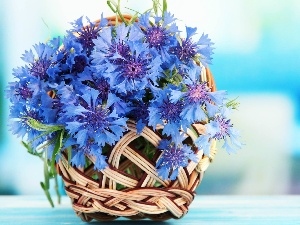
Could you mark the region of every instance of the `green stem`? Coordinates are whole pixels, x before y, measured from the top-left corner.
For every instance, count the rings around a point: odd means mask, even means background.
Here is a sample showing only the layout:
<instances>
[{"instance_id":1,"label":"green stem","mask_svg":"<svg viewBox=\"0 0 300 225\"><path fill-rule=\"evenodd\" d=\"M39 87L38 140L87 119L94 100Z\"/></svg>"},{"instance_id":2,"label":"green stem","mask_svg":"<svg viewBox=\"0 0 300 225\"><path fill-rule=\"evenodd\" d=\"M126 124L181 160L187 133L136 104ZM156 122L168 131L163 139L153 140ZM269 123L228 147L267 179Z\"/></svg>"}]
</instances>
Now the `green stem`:
<instances>
[{"instance_id":1,"label":"green stem","mask_svg":"<svg viewBox=\"0 0 300 225\"><path fill-rule=\"evenodd\" d=\"M127 25L128 25L128 23L123 16L120 9L120 0L118 0L118 3L116 3L112 0L108 0L107 3L111 10L115 13L116 13L117 17L118 15L122 21Z\"/></svg>"},{"instance_id":2,"label":"green stem","mask_svg":"<svg viewBox=\"0 0 300 225\"><path fill-rule=\"evenodd\" d=\"M44 185L45 189L49 189L50 185L50 178L48 168L47 158L45 156L44 161L44 180L45 178L44 183Z\"/></svg>"},{"instance_id":3,"label":"green stem","mask_svg":"<svg viewBox=\"0 0 300 225\"><path fill-rule=\"evenodd\" d=\"M61 196L59 191L58 180L57 172L54 176L55 184L54 189L55 187L55 191L58 199L58 204L62 203L61 202Z\"/></svg>"},{"instance_id":4,"label":"green stem","mask_svg":"<svg viewBox=\"0 0 300 225\"><path fill-rule=\"evenodd\" d=\"M48 166L47 158L45 156L44 161L44 182L40 182L40 184L52 208L53 206L54 208L54 204L51 198L50 191L49 193L50 183L50 177L49 173Z\"/></svg>"},{"instance_id":5,"label":"green stem","mask_svg":"<svg viewBox=\"0 0 300 225\"><path fill-rule=\"evenodd\" d=\"M52 208L53 206L54 208L54 204L51 198L51 196L49 191L50 190L46 188L44 183L42 182L40 182L40 184L42 188L43 189L46 196Z\"/></svg>"},{"instance_id":6,"label":"green stem","mask_svg":"<svg viewBox=\"0 0 300 225\"><path fill-rule=\"evenodd\" d=\"M167 10L167 0L163 0L163 8L162 13L164 14Z\"/></svg>"}]
</instances>

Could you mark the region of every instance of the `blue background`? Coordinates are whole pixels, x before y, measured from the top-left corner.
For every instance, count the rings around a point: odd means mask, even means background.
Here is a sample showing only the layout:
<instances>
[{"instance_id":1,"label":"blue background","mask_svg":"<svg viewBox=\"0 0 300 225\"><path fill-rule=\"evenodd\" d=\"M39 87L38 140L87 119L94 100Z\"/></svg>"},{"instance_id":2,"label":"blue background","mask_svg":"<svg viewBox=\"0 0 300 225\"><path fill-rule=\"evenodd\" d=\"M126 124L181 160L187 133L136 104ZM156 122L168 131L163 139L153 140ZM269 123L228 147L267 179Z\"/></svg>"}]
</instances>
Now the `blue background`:
<instances>
[{"instance_id":1,"label":"blue background","mask_svg":"<svg viewBox=\"0 0 300 225\"><path fill-rule=\"evenodd\" d=\"M197 27L200 36L203 32L209 34L216 46L212 68L218 89L226 89L232 98L238 97L240 107L233 117L234 125L241 131L244 147L236 154L228 155L224 150L220 149L214 161L206 173L203 181L197 192L201 194L300 194L300 107L299 103L300 97L300 40L300 0L266 0L262 1L256 0L207 0L191 1L169 0L169 9L180 21L180 28L184 32L184 25ZM0 194L38 194L42 193L38 183L43 179L42 162L26 153L25 149L20 145L20 140L10 134L6 126L8 114L8 102L4 97L3 90L7 83L12 80L12 68L23 65L20 56L35 43L47 41L51 37L64 34L65 30L70 28L70 22L83 15L87 16L93 20L99 18L103 11L105 16L113 15L106 5L106 1L90 0L81 1L77 0L46 0L42 1L32 0L1 0L0 14L2 18L0 22L1 29L0 42L0 89L1 93L0 98ZM151 7L151 1L124 0L122 4L142 12ZM130 12L127 8L123 12Z\"/></svg>"}]
</instances>

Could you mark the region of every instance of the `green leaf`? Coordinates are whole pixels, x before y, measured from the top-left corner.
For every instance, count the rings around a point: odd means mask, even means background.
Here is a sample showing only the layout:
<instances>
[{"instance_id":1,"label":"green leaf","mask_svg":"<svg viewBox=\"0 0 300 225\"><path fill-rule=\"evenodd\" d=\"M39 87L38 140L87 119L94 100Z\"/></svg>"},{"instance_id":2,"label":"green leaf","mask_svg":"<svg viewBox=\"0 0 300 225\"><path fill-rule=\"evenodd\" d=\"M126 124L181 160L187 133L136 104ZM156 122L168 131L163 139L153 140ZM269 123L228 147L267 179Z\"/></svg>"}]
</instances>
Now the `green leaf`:
<instances>
[{"instance_id":1,"label":"green leaf","mask_svg":"<svg viewBox=\"0 0 300 225\"><path fill-rule=\"evenodd\" d=\"M108 0L107 3L107 4L114 13L117 13L117 6L116 2L112 0Z\"/></svg>"},{"instance_id":2,"label":"green leaf","mask_svg":"<svg viewBox=\"0 0 300 225\"><path fill-rule=\"evenodd\" d=\"M32 149L30 145L23 141L21 142L26 149L27 149L28 153L35 155L35 153L33 149Z\"/></svg>"},{"instance_id":3,"label":"green leaf","mask_svg":"<svg viewBox=\"0 0 300 225\"><path fill-rule=\"evenodd\" d=\"M45 184L44 184L46 189L49 189L50 184L48 183L50 183L49 180L50 180L48 168L47 158L45 156L44 161L44 174Z\"/></svg>"},{"instance_id":4,"label":"green leaf","mask_svg":"<svg viewBox=\"0 0 300 225\"><path fill-rule=\"evenodd\" d=\"M112 0L108 0L107 3L111 10L115 13L116 13L116 15L120 17L123 22L127 25L128 25L128 23L123 16L122 12L121 14L120 5L120 0L118 0L118 3L116 3L116 2Z\"/></svg>"},{"instance_id":5,"label":"green leaf","mask_svg":"<svg viewBox=\"0 0 300 225\"><path fill-rule=\"evenodd\" d=\"M240 103L236 101L238 97L236 98L231 100L226 103L226 106L227 108L238 109L238 108L240 104Z\"/></svg>"},{"instance_id":6,"label":"green leaf","mask_svg":"<svg viewBox=\"0 0 300 225\"><path fill-rule=\"evenodd\" d=\"M51 172L54 173L55 173L55 159L60 150L62 146L62 143L64 134L64 130L60 130L57 135L56 140L55 146L52 154L51 163Z\"/></svg>"},{"instance_id":7,"label":"green leaf","mask_svg":"<svg viewBox=\"0 0 300 225\"><path fill-rule=\"evenodd\" d=\"M56 172L54 176L55 184L55 189L58 200L58 204L62 203L61 202L61 196L59 191L58 184L57 174Z\"/></svg>"},{"instance_id":8,"label":"green leaf","mask_svg":"<svg viewBox=\"0 0 300 225\"><path fill-rule=\"evenodd\" d=\"M163 0L163 8L162 13L165 14L163 13L167 11L167 0Z\"/></svg>"},{"instance_id":9,"label":"green leaf","mask_svg":"<svg viewBox=\"0 0 300 225\"><path fill-rule=\"evenodd\" d=\"M156 15L158 15L159 1L160 0L152 0L153 2L153 10Z\"/></svg>"},{"instance_id":10,"label":"green leaf","mask_svg":"<svg viewBox=\"0 0 300 225\"><path fill-rule=\"evenodd\" d=\"M70 165L72 157L72 147L68 147L67 149L68 159L68 165Z\"/></svg>"},{"instance_id":11,"label":"green leaf","mask_svg":"<svg viewBox=\"0 0 300 225\"><path fill-rule=\"evenodd\" d=\"M26 118L26 123L32 128L36 130L45 132L49 132L49 133L64 129L64 126L60 125L52 125L44 124L30 117L24 117L25 120Z\"/></svg>"},{"instance_id":12,"label":"green leaf","mask_svg":"<svg viewBox=\"0 0 300 225\"><path fill-rule=\"evenodd\" d=\"M140 15L137 13L135 13L132 17L129 22L129 24L133 24L138 17Z\"/></svg>"},{"instance_id":13,"label":"green leaf","mask_svg":"<svg viewBox=\"0 0 300 225\"><path fill-rule=\"evenodd\" d=\"M32 155L37 156L40 158L43 158L43 153L41 152L34 151L30 144L27 143L23 141L22 142L21 141L22 145L26 148L28 153Z\"/></svg>"},{"instance_id":14,"label":"green leaf","mask_svg":"<svg viewBox=\"0 0 300 225\"><path fill-rule=\"evenodd\" d=\"M54 208L54 203L53 202L50 194L48 189L46 188L44 183L42 182L40 182L40 184L42 188L43 189L46 196L52 208L53 206Z\"/></svg>"}]
</instances>

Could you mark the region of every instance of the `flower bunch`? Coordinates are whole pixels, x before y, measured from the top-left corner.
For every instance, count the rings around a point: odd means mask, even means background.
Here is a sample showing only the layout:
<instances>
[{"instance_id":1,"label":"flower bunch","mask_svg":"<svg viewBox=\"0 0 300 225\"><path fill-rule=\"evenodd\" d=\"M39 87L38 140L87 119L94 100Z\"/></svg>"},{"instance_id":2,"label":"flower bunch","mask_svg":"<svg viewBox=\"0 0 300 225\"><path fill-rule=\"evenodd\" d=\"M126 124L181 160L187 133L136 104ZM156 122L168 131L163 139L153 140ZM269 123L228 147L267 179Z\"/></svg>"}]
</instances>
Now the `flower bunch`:
<instances>
[{"instance_id":1,"label":"flower bunch","mask_svg":"<svg viewBox=\"0 0 300 225\"><path fill-rule=\"evenodd\" d=\"M16 80L7 87L7 96L11 102L10 111L10 127L13 133L27 140L24 144L33 155L44 156L53 165L60 157L63 151L69 150L71 165L78 167L85 167L87 155L96 158L95 170L104 170L107 166L106 146L112 146L127 132L127 120L135 121L137 132L141 133L146 125L154 129L159 125L164 125L161 134L163 138L156 151L161 151L161 155L156 165L158 173L163 179L175 179L178 174L178 168L186 166L189 160L197 161L195 147L202 149L208 156L211 140L224 140L224 148L230 153L241 147L237 134L228 116L234 104L227 102L226 91L212 91L203 77L204 70L212 61L213 44L205 33L196 39L196 28L187 27L185 36L178 28L176 18L167 10L165 3L160 16L156 4L154 9L141 14L137 14L130 19L126 19L116 10L123 21L112 25L102 15L100 22L93 22L88 19L85 26L82 17L72 23L73 27L62 37L55 38L47 42L34 45L32 50L26 51L21 58L26 62L24 66L14 69L13 74ZM194 146L184 143L185 138L184 133L196 123L205 124L206 131L195 140ZM113 1L107 1L113 6Z\"/></svg>"}]
</instances>

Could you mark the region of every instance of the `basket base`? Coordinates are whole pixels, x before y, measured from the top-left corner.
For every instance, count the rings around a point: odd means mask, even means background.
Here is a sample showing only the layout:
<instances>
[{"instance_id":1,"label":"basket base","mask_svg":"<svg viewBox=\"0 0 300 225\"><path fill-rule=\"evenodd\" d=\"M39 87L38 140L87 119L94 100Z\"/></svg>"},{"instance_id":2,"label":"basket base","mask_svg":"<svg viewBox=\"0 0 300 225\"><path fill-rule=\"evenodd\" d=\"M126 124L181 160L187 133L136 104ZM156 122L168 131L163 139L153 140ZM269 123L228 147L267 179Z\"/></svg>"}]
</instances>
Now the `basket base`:
<instances>
[{"instance_id":1,"label":"basket base","mask_svg":"<svg viewBox=\"0 0 300 225\"><path fill-rule=\"evenodd\" d=\"M164 212L166 213L158 214L148 214L140 213L134 216L127 217L123 217L132 220L142 220L149 219L153 221L158 221L160 222L165 221L171 219L180 219L176 217L169 212ZM102 222L112 221L118 219L116 218L120 218L117 216L109 215L104 213L98 212L96 213L77 213L77 217L78 215L80 217L82 221L87 222L91 222L92 220L96 220Z\"/></svg>"}]
</instances>

